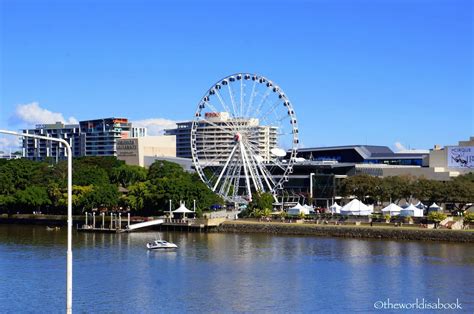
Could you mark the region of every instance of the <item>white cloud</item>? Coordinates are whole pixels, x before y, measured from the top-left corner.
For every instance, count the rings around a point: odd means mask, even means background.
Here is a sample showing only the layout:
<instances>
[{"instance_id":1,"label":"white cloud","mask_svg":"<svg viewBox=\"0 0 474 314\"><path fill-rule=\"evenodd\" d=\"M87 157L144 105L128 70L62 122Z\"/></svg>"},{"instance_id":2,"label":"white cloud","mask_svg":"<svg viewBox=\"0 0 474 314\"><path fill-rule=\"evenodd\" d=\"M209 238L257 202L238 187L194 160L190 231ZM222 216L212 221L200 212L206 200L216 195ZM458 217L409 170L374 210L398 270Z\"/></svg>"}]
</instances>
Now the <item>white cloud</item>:
<instances>
[{"instance_id":1,"label":"white cloud","mask_svg":"<svg viewBox=\"0 0 474 314\"><path fill-rule=\"evenodd\" d=\"M146 127L147 129L147 134L150 135L161 135L164 133L164 129L171 129L176 128L176 121L160 118L152 118L148 119L132 121L132 126L135 127Z\"/></svg>"},{"instance_id":2,"label":"white cloud","mask_svg":"<svg viewBox=\"0 0 474 314\"><path fill-rule=\"evenodd\" d=\"M39 106L39 102L33 102L26 104L21 104L17 106L13 118L21 123L34 124L43 124L50 123L61 122L69 124L77 124L78 120L74 117L70 117L66 120L61 113L52 112Z\"/></svg>"},{"instance_id":3,"label":"white cloud","mask_svg":"<svg viewBox=\"0 0 474 314\"><path fill-rule=\"evenodd\" d=\"M409 146L408 150L404 145L399 142L395 142L394 144L395 152L403 154L404 153L423 154L429 154L429 150L427 149L418 149L410 148Z\"/></svg>"},{"instance_id":4,"label":"white cloud","mask_svg":"<svg viewBox=\"0 0 474 314\"><path fill-rule=\"evenodd\" d=\"M397 152L402 151L406 151L407 149L404 145L399 142L395 142L394 145L395 149Z\"/></svg>"},{"instance_id":5,"label":"white cloud","mask_svg":"<svg viewBox=\"0 0 474 314\"><path fill-rule=\"evenodd\" d=\"M0 155L5 154L9 154L11 150L12 153L17 151L20 150L20 141L18 137L14 136L5 135L1 137L0 138Z\"/></svg>"}]
</instances>

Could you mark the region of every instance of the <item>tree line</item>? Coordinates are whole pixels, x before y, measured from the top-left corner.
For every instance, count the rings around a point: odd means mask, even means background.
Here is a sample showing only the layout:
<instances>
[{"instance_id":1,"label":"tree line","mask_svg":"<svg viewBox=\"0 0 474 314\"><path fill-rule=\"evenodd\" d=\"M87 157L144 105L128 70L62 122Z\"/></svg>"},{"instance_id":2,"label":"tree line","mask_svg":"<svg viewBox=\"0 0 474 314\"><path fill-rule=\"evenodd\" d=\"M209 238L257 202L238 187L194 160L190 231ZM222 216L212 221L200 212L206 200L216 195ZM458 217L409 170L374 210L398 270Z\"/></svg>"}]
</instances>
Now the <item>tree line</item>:
<instances>
[{"instance_id":1,"label":"tree line","mask_svg":"<svg viewBox=\"0 0 474 314\"><path fill-rule=\"evenodd\" d=\"M351 196L355 196L360 200L370 204L382 202L393 202L397 204L402 200L408 201L412 199L417 199L429 206L434 202L438 204L452 204L454 210L461 211L465 209L467 204L474 202L474 174L473 172L456 177L448 181L441 181L429 180L423 177L403 176L393 176L382 178L362 174L349 177L343 180L340 187L340 195L346 197Z\"/></svg>"},{"instance_id":2,"label":"tree line","mask_svg":"<svg viewBox=\"0 0 474 314\"><path fill-rule=\"evenodd\" d=\"M198 213L214 204L223 204L223 200L212 192L196 175L184 171L182 167L174 163L160 160L156 161L147 169L137 166L128 165L114 157L81 157L73 159L72 197L73 213L80 214L95 208L114 211L132 210L138 215L155 215L168 210L170 199L174 207L178 206L180 201L184 201L189 207L196 199L196 208ZM47 214L66 214L67 208L67 161L61 161L56 164L52 164L47 161L41 162L24 159L0 160L0 213L24 213L41 212Z\"/></svg>"}]
</instances>

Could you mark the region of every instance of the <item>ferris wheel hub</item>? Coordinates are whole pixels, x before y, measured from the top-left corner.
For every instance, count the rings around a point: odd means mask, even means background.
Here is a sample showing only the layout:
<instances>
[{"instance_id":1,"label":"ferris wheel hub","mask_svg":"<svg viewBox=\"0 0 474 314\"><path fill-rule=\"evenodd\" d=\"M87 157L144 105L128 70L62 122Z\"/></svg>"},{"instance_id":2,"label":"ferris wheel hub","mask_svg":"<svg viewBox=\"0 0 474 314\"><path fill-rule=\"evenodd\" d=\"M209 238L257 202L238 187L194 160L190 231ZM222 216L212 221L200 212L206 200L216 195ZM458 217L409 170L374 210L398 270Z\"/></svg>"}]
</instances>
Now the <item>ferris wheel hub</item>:
<instances>
[{"instance_id":1,"label":"ferris wheel hub","mask_svg":"<svg viewBox=\"0 0 474 314\"><path fill-rule=\"evenodd\" d=\"M242 136L240 132L237 132L234 137L235 142L240 142L242 138Z\"/></svg>"}]
</instances>

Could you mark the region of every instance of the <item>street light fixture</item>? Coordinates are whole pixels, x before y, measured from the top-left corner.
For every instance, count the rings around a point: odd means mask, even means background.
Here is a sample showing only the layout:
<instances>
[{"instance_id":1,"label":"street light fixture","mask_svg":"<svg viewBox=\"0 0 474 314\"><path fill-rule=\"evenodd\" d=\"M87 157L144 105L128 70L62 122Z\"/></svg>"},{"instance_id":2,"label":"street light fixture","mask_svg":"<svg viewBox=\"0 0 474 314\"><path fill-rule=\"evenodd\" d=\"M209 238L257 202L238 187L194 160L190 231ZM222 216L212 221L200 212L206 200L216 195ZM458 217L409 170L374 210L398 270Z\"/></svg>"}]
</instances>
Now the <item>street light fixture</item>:
<instances>
[{"instance_id":1,"label":"street light fixture","mask_svg":"<svg viewBox=\"0 0 474 314\"><path fill-rule=\"evenodd\" d=\"M68 187L68 199L67 240L67 275L66 282L67 280L66 303L66 313L72 313L72 153L70 145L65 139L55 138L25 133L20 133L12 131L4 130L0 130L0 134L6 134L15 136L20 137L26 137L40 139L44 140L57 142L61 143L65 145L67 151L68 169L68 179L67 183Z\"/></svg>"}]
</instances>

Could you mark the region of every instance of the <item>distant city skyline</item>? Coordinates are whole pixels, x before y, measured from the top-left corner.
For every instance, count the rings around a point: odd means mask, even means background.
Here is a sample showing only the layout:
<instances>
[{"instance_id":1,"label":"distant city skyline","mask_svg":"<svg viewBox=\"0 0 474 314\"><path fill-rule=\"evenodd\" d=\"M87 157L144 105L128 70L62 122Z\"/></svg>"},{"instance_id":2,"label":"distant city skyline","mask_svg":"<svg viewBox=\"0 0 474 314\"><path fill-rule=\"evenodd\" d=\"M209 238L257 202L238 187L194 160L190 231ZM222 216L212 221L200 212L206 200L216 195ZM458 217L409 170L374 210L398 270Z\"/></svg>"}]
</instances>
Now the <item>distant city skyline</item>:
<instances>
[{"instance_id":1,"label":"distant city skyline","mask_svg":"<svg viewBox=\"0 0 474 314\"><path fill-rule=\"evenodd\" d=\"M0 1L0 129L34 128L37 123L71 122L105 117L126 117L137 125L149 127L149 134L159 134L163 128L172 128L175 122L191 120L198 102L208 88L222 77L239 72L249 72L263 75L279 84L292 101L299 121L300 138L302 147L365 144L390 146L394 150L406 148L429 149L435 144L453 145L474 135L473 87L473 2L460 0L414 1L393 0L385 1L358 0L314 1L190 1L79 1L20 0ZM0 150L17 143L17 139L0 136Z\"/></svg>"}]
</instances>

